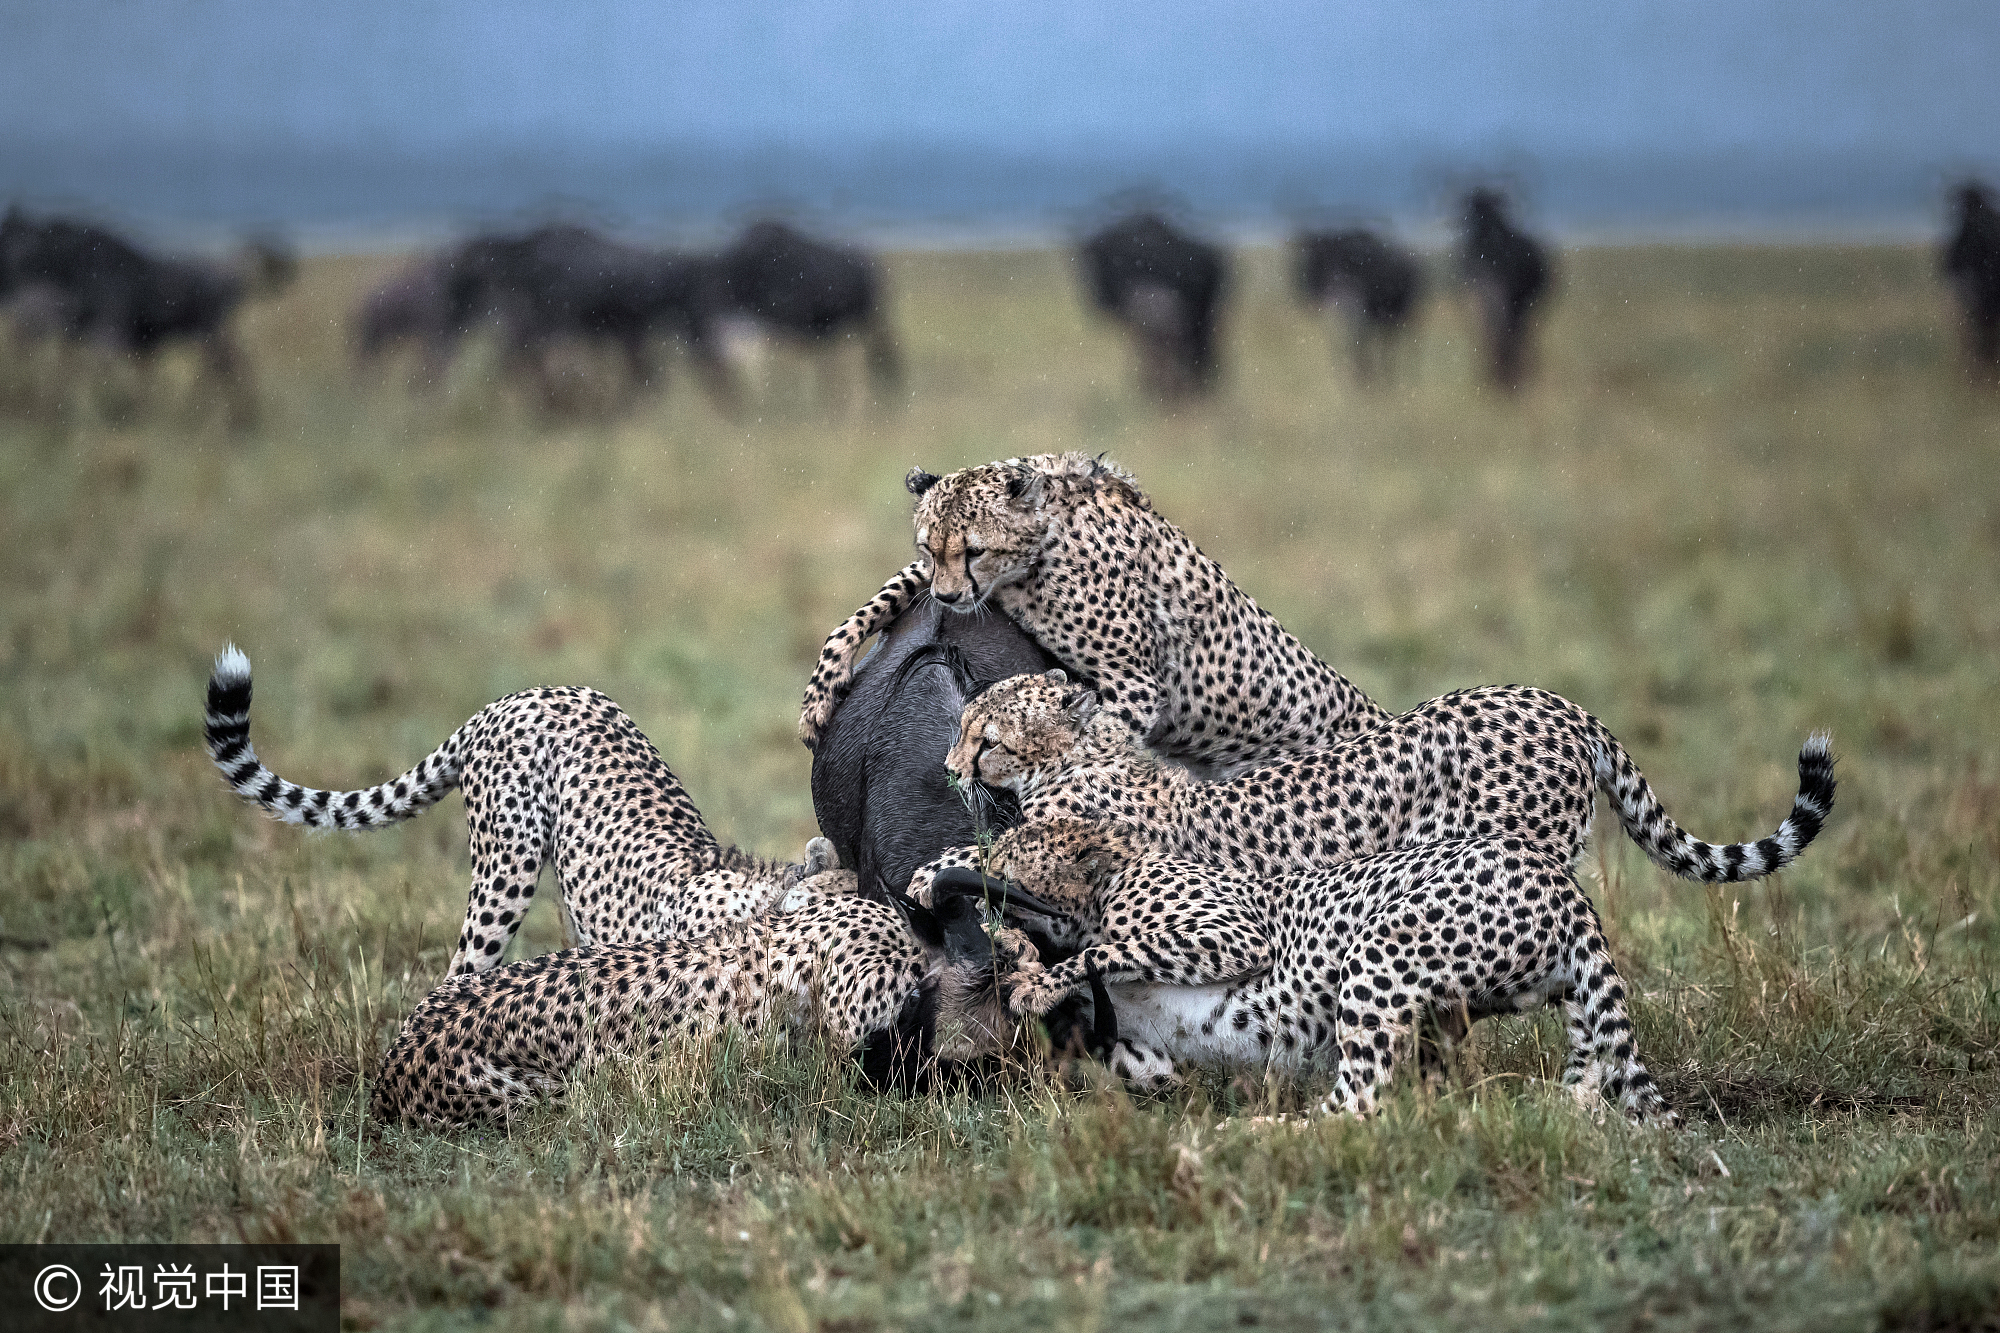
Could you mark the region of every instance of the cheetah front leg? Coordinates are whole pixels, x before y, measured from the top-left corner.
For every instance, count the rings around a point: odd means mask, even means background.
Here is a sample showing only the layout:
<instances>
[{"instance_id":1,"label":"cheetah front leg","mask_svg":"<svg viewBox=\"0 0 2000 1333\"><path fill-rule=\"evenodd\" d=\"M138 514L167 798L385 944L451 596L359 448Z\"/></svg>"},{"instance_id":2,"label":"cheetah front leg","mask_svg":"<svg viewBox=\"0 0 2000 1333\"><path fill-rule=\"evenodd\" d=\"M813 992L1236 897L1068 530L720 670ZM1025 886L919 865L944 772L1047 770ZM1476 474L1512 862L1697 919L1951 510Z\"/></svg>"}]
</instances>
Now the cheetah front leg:
<instances>
[{"instance_id":1,"label":"cheetah front leg","mask_svg":"<svg viewBox=\"0 0 2000 1333\"><path fill-rule=\"evenodd\" d=\"M975 845L947 850L914 872L906 891L919 904L928 908L933 906L931 889L935 877L944 870L954 868L976 868L982 862L982 849Z\"/></svg>"},{"instance_id":2,"label":"cheetah front leg","mask_svg":"<svg viewBox=\"0 0 2000 1333\"><path fill-rule=\"evenodd\" d=\"M839 701L849 689L857 656L865 642L895 621L930 584L929 562L917 559L891 577L880 591L832 632L824 644L803 698L798 737L810 749L815 748Z\"/></svg>"},{"instance_id":3,"label":"cheetah front leg","mask_svg":"<svg viewBox=\"0 0 2000 1333\"><path fill-rule=\"evenodd\" d=\"M1402 925L1373 925L1350 943L1339 986L1334 1037L1339 1057L1335 1084L1319 1110L1365 1116L1374 1111L1380 1091L1392 1079L1397 1063L1411 1044L1419 1009L1444 1010L1453 997L1413 993L1401 985L1391 969L1400 967L1398 953L1421 948L1430 939L1430 931L1419 932L1414 942L1398 944Z\"/></svg>"},{"instance_id":4,"label":"cheetah front leg","mask_svg":"<svg viewBox=\"0 0 2000 1333\"><path fill-rule=\"evenodd\" d=\"M1241 982L1270 966L1269 943L1259 940L1227 962L1213 949L1178 948L1145 938L1110 940L1090 947L1038 975L1023 979L1008 998L1011 1009L1025 1017L1037 1017L1088 985L1088 972L1095 967L1106 985L1141 984L1196 987Z\"/></svg>"}]
</instances>

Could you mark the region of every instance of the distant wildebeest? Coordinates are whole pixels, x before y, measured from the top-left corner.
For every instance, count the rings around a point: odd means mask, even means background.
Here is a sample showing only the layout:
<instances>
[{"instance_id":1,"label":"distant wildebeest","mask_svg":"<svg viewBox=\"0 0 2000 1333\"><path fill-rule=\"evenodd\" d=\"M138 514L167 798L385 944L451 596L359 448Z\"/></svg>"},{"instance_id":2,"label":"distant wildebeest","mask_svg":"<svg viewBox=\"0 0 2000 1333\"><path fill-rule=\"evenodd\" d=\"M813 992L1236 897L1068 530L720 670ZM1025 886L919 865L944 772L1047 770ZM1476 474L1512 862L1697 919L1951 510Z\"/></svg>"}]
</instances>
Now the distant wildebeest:
<instances>
[{"instance_id":1,"label":"distant wildebeest","mask_svg":"<svg viewBox=\"0 0 2000 1333\"><path fill-rule=\"evenodd\" d=\"M1988 378L2000 376L2000 212L1991 193L1981 182L1968 180L1955 191L1957 225L1940 256L1940 268L1953 289L1962 310L1964 346L1969 367L1975 375Z\"/></svg>"},{"instance_id":2,"label":"distant wildebeest","mask_svg":"<svg viewBox=\"0 0 2000 1333\"><path fill-rule=\"evenodd\" d=\"M440 272L449 337L461 337L483 321L496 321L509 368L533 376L552 402L549 355L563 340L612 345L621 355L633 385L651 385L657 374L648 343L656 335L674 336L684 343L713 391L727 392L713 339L714 275L710 262L691 255L625 244L577 224L551 224L522 233L483 235L463 243L443 259Z\"/></svg>"},{"instance_id":3,"label":"distant wildebeest","mask_svg":"<svg viewBox=\"0 0 2000 1333\"><path fill-rule=\"evenodd\" d=\"M1357 377L1365 382L1388 369L1393 346L1409 329L1422 292L1421 266L1415 255L1367 229L1356 228L1336 231L1306 231L1294 242L1296 288L1303 302L1320 307L1331 306L1345 313L1349 326L1352 352Z\"/></svg>"},{"instance_id":4,"label":"distant wildebeest","mask_svg":"<svg viewBox=\"0 0 2000 1333\"><path fill-rule=\"evenodd\" d=\"M30 309L36 330L76 343L127 354L146 366L160 349L176 342L193 344L228 396L232 420L242 425L255 413L248 371L231 329L231 318L246 297L280 290L294 276L296 265L290 253L268 241L248 241L233 261L150 255L104 227L65 218L35 218L14 207L0 221L0 300L19 299Z\"/></svg>"},{"instance_id":5,"label":"distant wildebeest","mask_svg":"<svg viewBox=\"0 0 2000 1333\"><path fill-rule=\"evenodd\" d=\"M875 896L907 889L912 873L949 849L974 844L982 827L995 834L1019 821L1013 799L973 788L963 800L948 784L943 760L956 739L964 702L994 681L1055 666L1055 661L1003 614L991 611L968 614L948 612L925 593L893 624L855 673L852 689L836 708L815 749L811 781L816 818L823 834L833 842L843 866L858 871L860 891ZM976 815L967 800L982 802Z\"/></svg>"},{"instance_id":6,"label":"distant wildebeest","mask_svg":"<svg viewBox=\"0 0 2000 1333\"><path fill-rule=\"evenodd\" d=\"M714 311L727 318L747 322L760 333L820 348L839 335L860 338L871 377L878 388L892 388L901 381L900 351L888 324L878 261L858 248L819 241L780 221L764 220L753 223L714 259Z\"/></svg>"},{"instance_id":7,"label":"distant wildebeest","mask_svg":"<svg viewBox=\"0 0 2000 1333\"><path fill-rule=\"evenodd\" d=\"M1181 232L1155 213L1136 213L1088 237L1079 250L1086 287L1094 306L1127 327L1137 344L1142 380L1150 391L1167 400L1209 391L1217 380L1216 325L1226 277L1226 258L1221 248Z\"/></svg>"},{"instance_id":8,"label":"distant wildebeest","mask_svg":"<svg viewBox=\"0 0 2000 1333\"><path fill-rule=\"evenodd\" d=\"M408 343L419 347L425 379L434 381L445 371L459 335L448 282L453 251L419 256L365 294L353 317L353 343L356 362L363 367L379 360L399 344Z\"/></svg>"},{"instance_id":9,"label":"distant wildebeest","mask_svg":"<svg viewBox=\"0 0 2000 1333\"><path fill-rule=\"evenodd\" d=\"M1469 191L1464 201L1461 271L1479 303L1487 344L1490 377L1496 386L1510 392L1519 388L1528 373L1530 356L1530 323L1533 310L1546 293L1551 277L1551 262L1543 245L1516 227L1509 219L1507 202L1499 192L1485 188Z\"/></svg>"}]
</instances>

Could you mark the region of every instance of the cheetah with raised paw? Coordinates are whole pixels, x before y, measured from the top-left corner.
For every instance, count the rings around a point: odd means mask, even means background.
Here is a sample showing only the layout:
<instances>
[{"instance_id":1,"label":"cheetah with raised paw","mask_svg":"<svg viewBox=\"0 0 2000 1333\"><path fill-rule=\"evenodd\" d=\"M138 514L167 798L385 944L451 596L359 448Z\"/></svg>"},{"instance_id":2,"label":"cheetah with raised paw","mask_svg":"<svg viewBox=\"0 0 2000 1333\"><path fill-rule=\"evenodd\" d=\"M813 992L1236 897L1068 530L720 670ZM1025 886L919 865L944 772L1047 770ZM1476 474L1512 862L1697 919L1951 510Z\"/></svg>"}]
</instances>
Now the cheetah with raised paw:
<instances>
[{"instance_id":1,"label":"cheetah with raised paw","mask_svg":"<svg viewBox=\"0 0 2000 1333\"><path fill-rule=\"evenodd\" d=\"M754 1033L776 1022L821 1033L835 1050L856 1057L870 1086L919 1087L937 1067L1008 1049L1021 1033L998 989L1000 977L1031 978L1040 964L1016 931L989 932L976 902L948 895L934 913L905 900L899 910L853 894L853 872L833 871L803 884L814 900L797 910L725 927L697 939L603 945L549 954L482 973L448 977L409 1015L377 1071L370 1103L374 1118L448 1128L479 1121L509 1121L543 1101L561 1099L567 1084L610 1059L645 1057L668 1040L732 1028Z\"/></svg>"},{"instance_id":2,"label":"cheetah with raised paw","mask_svg":"<svg viewBox=\"0 0 2000 1333\"><path fill-rule=\"evenodd\" d=\"M1636 1049L1623 986L1594 910L1561 853L1513 837L1437 842L1277 877L1234 872L1155 852L1142 852L1113 829L1068 826L1016 863L1026 889L1058 898L1066 884L1090 883L1084 927L1101 938L1062 963L1009 980L1009 1006L1024 1016L1038 1015L1089 986L1098 1010L1099 1039L1160 1058L1238 1068L1335 1066L1337 1082L1320 1109L1366 1115L1410 1047L1434 1076L1442 1070L1437 1044L1460 1040L1473 1020L1561 1003L1566 1013L1570 1052L1563 1079L1582 1100L1610 1099L1637 1121L1675 1123ZM1065 845L1075 853L1072 876L1059 864ZM1102 1015L1107 1006L1117 1021L1108 1034Z\"/></svg>"},{"instance_id":3,"label":"cheetah with raised paw","mask_svg":"<svg viewBox=\"0 0 2000 1333\"><path fill-rule=\"evenodd\" d=\"M464 789L473 873L466 916L447 975L480 972L496 966L528 910L543 865L554 860L566 935L580 946L700 936L721 925L784 907L797 883L837 864L831 844L814 838L803 865L767 860L718 844L683 787L647 738L613 701L593 689L569 687L533 689L510 695L482 709L408 772L371 788L349 791L314 790L285 780L261 763L249 739L252 674L248 658L232 645L218 656L207 690L205 741L209 755L236 793L279 820L316 828L373 829L412 818L457 786Z\"/></svg>"},{"instance_id":4,"label":"cheetah with raised paw","mask_svg":"<svg viewBox=\"0 0 2000 1333\"><path fill-rule=\"evenodd\" d=\"M1799 753L1799 787L1790 813L1773 834L1754 842L1717 845L1695 839L1668 815L1627 753L1600 721L1561 696L1523 685L1456 691L1425 703L1336 748L1260 768L1223 782L1203 782L1139 749L1120 720L1058 670L1004 680L968 703L946 767L956 779L1012 790L1027 822L1067 816L1117 823L1148 848L1244 872L1264 875L1330 865L1411 845L1460 839L1517 838L1573 865L1586 848L1599 787L1610 799L1626 832L1654 862L1681 877L1706 883L1756 879L1788 866L1817 835L1832 808L1835 786L1829 740L1810 736Z\"/></svg>"},{"instance_id":5,"label":"cheetah with raised paw","mask_svg":"<svg viewBox=\"0 0 2000 1333\"><path fill-rule=\"evenodd\" d=\"M905 481L917 500L914 516L917 557L828 637L808 686L800 718L800 738L813 747L845 690L862 647L927 587L939 603L959 613L995 605L1072 672L1094 683L1106 707L1140 743L1216 776L1329 747L1391 716L1302 644L1242 590L1174 524L1157 514L1131 474L1083 453L1022 457L971 468L941 478L916 468Z\"/></svg>"}]
</instances>

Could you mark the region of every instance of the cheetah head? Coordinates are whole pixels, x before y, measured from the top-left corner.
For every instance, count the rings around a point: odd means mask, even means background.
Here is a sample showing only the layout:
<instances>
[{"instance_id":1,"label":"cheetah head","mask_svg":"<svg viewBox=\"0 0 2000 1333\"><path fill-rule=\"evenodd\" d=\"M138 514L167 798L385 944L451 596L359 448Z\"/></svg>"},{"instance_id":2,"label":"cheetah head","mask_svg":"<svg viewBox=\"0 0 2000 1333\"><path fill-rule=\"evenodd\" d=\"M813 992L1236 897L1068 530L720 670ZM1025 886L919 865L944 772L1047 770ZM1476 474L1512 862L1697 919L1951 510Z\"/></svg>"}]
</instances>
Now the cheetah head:
<instances>
[{"instance_id":1,"label":"cheetah head","mask_svg":"<svg viewBox=\"0 0 2000 1333\"><path fill-rule=\"evenodd\" d=\"M1011 459L965 469L943 477L913 468L906 478L906 488L918 498L913 518L917 552L938 603L962 613L982 606L995 590L1030 578L1067 519L1065 510L1081 495L1111 491L1127 506L1143 509L1151 507L1130 474L1096 456L1076 452Z\"/></svg>"},{"instance_id":2,"label":"cheetah head","mask_svg":"<svg viewBox=\"0 0 2000 1333\"><path fill-rule=\"evenodd\" d=\"M1067 816L1032 821L1009 831L995 844L993 861L1010 879L1038 897L1074 915L1083 914L1096 887L1128 863L1135 853L1129 839L1113 825Z\"/></svg>"},{"instance_id":3,"label":"cheetah head","mask_svg":"<svg viewBox=\"0 0 2000 1333\"><path fill-rule=\"evenodd\" d=\"M1041 470L1009 462L966 469L943 478L913 468L905 485L917 498L914 520L916 552L930 578L932 594L940 604L960 613L977 610L996 589L1025 580L1033 572L1047 542L1051 521L1049 476Z\"/></svg>"},{"instance_id":4,"label":"cheetah head","mask_svg":"<svg viewBox=\"0 0 2000 1333\"><path fill-rule=\"evenodd\" d=\"M1088 688L1071 683L1060 668L1041 674L1023 674L1000 682L970 700L961 714L960 736L946 758L947 773L956 784L980 783L1021 794L1030 788L1038 775L1059 763L1078 740L1098 708L1097 695Z\"/></svg>"}]
</instances>

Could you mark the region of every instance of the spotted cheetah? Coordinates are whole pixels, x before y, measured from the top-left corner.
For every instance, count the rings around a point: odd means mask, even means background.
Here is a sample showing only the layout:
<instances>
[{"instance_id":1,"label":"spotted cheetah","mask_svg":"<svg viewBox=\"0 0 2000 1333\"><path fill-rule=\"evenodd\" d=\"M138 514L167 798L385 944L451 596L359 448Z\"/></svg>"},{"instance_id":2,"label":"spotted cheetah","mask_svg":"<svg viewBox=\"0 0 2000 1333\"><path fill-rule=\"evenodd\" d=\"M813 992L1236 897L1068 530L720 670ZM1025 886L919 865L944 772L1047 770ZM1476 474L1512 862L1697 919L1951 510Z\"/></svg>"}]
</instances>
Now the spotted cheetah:
<instances>
[{"instance_id":1,"label":"spotted cheetah","mask_svg":"<svg viewBox=\"0 0 2000 1333\"><path fill-rule=\"evenodd\" d=\"M1203 782L1139 749L1122 722L1059 670L1002 681L968 703L946 768L960 783L976 781L1016 793L1025 821L1072 815L1127 827L1150 848L1243 872L1269 874L1325 866L1410 845L1461 839L1517 838L1573 864L1585 850L1599 787L1608 794L1628 835L1660 866L1682 877L1706 883L1767 876L1793 861L1821 829L1834 798L1833 761L1825 735L1809 737L1799 755L1800 785L1790 813L1774 834L1755 842L1715 845L1696 839L1669 817L1628 755L1602 723L1563 697L1527 686L1485 687L1454 692L1429 701L1336 748L1251 771L1226 782Z\"/></svg>"},{"instance_id":2,"label":"spotted cheetah","mask_svg":"<svg viewBox=\"0 0 2000 1333\"><path fill-rule=\"evenodd\" d=\"M1298 641L1241 589L1175 525L1159 515L1129 473L1083 453L1024 457L970 468L941 478L916 468L905 481L914 496L917 557L828 637L805 693L800 725L801 740L813 747L849 683L860 648L928 587L938 602L960 613L996 605L1063 665L1095 686L1105 705L1140 743L1216 776L1326 748L1389 718L1390 714Z\"/></svg>"},{"instance_id":3,"label":"spotted cheetah","mask_svg":"<svg viewBox=\"0 0 2000 1333\"><path fill-rule=\"evenodd\" d=\"M1622 984L1595 912L1561 853L1512 836L1440 841L1279 876L1246 874L1148 850L1110 826L1062 821L1052 837L1025 825L1011 873L1043 899L1070 903L1093 942L1065 962L1006 981L1009 1007L1023 1016L1039 1015L1088 985L1099 1009L1100 1039L1202 1064L1299 1068L1334 1062L1337 1081L1320 1109L1366 1115L1410 1046L1438 1067L1436 1040L1455 1041L1479 1018L1562 1004L1571 1048L1563 1079L1583 1100L1601 1094L1637 1121L1675 1122L1637 1051ZM1116 1017L1110 1033L1101 1015L1107 1007ZM1064 897L1087 884L1087 898Z\"/></svg>"},{"instance_id":4,"label":"spotted cheetah","mask_svg":"<svg viewBox=\"0 0 2000 1333\"><path fill-rule=\"evenodd\" d=\"M719 845L678 780L634 722L607 696L587 688L539 688L510 695L482 709L412 769L375 787L351 791L316 790L284 780L259 761L248 734L253 675L248 658L232 645L218 656L207 690L205 741L209 755L236 793L279 820L315 828L373 829L412 818L456 787L464 788L473 876L465 919L447 975L480 972L495 967L528 911L543 865L554 860L566 935L580 946L695 937L722 925L781 907L797 882L836 865L832 844L814 838L803 866L765 859Z\"/></svg>"},{"instance_id":5,"label":"spotted cheetah","mask_svg":"<svg viewBox=\"0 0 2000 1333\"><path fill-rule=\"evenodd\" d=\"M1021 1032L997 989L1000 975L1022 981L1040 970L1032 948L1013 930L987 931L979 905L964 896L946 896L934 913L905 900L897 909L854 895L853 872L832 870L801 885L812 901L793 911L728 925L695 940L655 940L572 949L480 973L449 976L407 1018L377 1071L370 1103L374 1118L448 1128L478 1121L509 1121L546 1099L561 1099L565 1085L611 1058L642 1057L673 1036L698 1036L730 1027L753 1033L774 1023L818 1029L836 1050L857 1056L871 1085L916 1086L937 1066L1007 1049Z\"/></svg>"}]
</instances>

